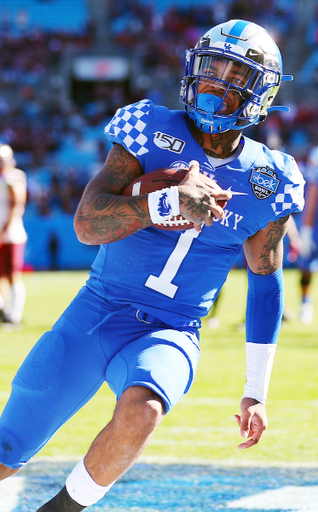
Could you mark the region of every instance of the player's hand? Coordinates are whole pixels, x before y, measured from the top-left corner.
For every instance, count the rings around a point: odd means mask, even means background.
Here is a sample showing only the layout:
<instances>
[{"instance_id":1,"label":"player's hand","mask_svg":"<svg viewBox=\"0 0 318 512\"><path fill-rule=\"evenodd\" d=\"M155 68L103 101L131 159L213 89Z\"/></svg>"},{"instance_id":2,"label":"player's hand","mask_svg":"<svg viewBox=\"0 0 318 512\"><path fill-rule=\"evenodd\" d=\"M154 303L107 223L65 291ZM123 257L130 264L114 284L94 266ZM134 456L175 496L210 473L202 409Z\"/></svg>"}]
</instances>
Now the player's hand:
<instances>
[{"instance_id":1,"label":"player's hand","mask_svg":"<svg viewBox=\"0 0 318 512\"><path fill-rule=\"evenodd\" d=\"M178 185L180 205L180 213L187 219L194 223L195 229L200 232L204 223L207 226L211 226L213 222L213 218L222 219L224 215L224 210L218 201L228 201L232 196L231 192L221 189L216 182L211 180L211 186L206 185L200 178L200 169L198 161L192 161L190 164L190 169L183 181Z\"/></svg>"},{"instance_id":2,"label":"player's hand","mask_svg":"<svg viewBox=\"0 0 318 512\"><path fill-rule=\"evenodd\" d=\"M243 398L241 402L241 416L235 415L236 420L240 428L242 437L248 439L245 443L239 444L238 449L245 449L257 444L266 429L268 425L266 410L264 405L251 398Z\"/></svg>"}]
</instances>

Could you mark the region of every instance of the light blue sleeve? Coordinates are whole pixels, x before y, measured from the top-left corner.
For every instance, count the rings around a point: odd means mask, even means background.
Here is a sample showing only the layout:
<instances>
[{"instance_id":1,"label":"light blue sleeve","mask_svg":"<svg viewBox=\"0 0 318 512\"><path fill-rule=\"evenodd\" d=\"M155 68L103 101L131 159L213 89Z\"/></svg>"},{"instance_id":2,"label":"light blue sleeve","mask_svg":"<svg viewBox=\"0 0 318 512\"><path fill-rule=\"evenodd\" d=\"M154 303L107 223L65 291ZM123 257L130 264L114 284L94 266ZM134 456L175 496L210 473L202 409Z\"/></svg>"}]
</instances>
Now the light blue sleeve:
<instances>
[{"instance_id":1,"label":"light blue sleeve","mask_svg":"<svg viewBox=\"0 0 318 512\"><path fill-rule=\"evenodd\" d=\"M248 288L246 314L246 341L252 343L271 344L276 343L281 325L284 306L284 295L283 272L282 267L273 273L263 276L254 274L249 268L247 269L248 281Z\"/></svg>"}]
</instances>

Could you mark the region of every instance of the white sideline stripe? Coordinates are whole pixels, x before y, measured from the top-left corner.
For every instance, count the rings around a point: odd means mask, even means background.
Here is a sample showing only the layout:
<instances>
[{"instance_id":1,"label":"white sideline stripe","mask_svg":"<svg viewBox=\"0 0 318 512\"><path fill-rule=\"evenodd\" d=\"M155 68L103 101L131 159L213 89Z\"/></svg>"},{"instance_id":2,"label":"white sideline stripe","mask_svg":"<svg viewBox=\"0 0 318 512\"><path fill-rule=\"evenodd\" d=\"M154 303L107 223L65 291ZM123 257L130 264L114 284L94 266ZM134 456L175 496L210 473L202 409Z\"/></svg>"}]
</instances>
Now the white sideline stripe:
<instances>
[{"instance_id":1,"label":"white sideline stripe","mask_svg":"<svg viewBox=\"0 0 318 512\"><path fill-rule=\"evenodd\" d=\"M16 507L18 505L19 497L23 490L25 481L25 477L19 476L14 476L10 478L1 482L0 483L0 494L1 512L12 512Z\"/></svg>"},{"instance_id":2,"label":"white sideline stripe","mask_svg":"<svg viewBox=\"0 0 318 512\"><path fill-rule=\"evenodd\" d=\"M256 495L244 498L227 503L227 507L234 509L261 510L284 510L292 512L317 512L318 494L318 486L287 486L275 490L265 491Z\"/></svg>"}]
</instances>

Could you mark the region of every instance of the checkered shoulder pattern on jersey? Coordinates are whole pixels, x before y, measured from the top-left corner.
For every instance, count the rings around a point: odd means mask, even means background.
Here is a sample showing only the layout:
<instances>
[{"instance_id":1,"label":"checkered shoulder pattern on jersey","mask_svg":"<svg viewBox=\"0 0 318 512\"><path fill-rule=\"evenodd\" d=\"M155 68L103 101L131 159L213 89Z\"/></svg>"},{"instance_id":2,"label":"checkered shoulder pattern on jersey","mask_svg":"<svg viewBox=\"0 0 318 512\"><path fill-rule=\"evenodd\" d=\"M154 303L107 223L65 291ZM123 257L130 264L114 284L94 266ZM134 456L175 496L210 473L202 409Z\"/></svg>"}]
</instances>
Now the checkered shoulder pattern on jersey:
<instances>
[{"instance_id":1,"label":"checkered shoulder pattern on jersey","mask_svg":"<svg viewBox=\"0 0 318 512\"><path fill-rule=\"evenodd\" d=\"M290 165L285 170L285 175L287 179L282 185L282 189L274 196L275 198L271 205L276 216L283 216L291 212L303 211L304 205L304 189L305 181L294 159L288 155L282 154L286 157L289 157Z\"/></svg>"},{"instance_id":2,"label":"checkered shoulder pattern on jersey","mask_svg":"<svg viewBox=\"0 0 318 512\"><path fill-rule=\"evenodd\" d=\"M244 169L248 171L248 181L255 199L254 204L256 216L259 220L258 229L263 229L269 221L275 221L280 217L284 217L292 213L302 211L304 206L304 188L305 180L295 160L292 156L282 152L268 149L265 145L247 138L244 138L248 151L242 152L239 158ZM267 210L267 216L263 215Z\"/></svg>"},{"instance_id":3,"label":"checkered shoulder pattern on jersey","mask_svg":"<svg viewBox=\"0 0 318 512\"><path fill-rule=\"evenodd\" d=\"M105 128L105 133L112 142L116 142L122 144L131 154L137 158L148 152L147 144L148 138L144 132L147 124L147 120L152 104L150 100L145 99L136 103L118 109L112 119Z\"/></svg>"},{"instance_id":4,"label":"checkered shoulder pattern on jersey","mask_svg":"<svg viewBox=\"0 0 318 512\"><path fill-rule=\"evenodd\" d=\"M114 116L110 121L105 128L105 134L110 142L121 144L131 154L138 159L145 173L149 172L160 167L170 167L171 163L176 161L183 150L187 140L187 145L189 145L189 131L185 122L188 117L186 112L178 110L170 110L163 106L154 105L150 99L144 99L134 104L128 105L117 110Z\"/></svg>"}]
</instances>

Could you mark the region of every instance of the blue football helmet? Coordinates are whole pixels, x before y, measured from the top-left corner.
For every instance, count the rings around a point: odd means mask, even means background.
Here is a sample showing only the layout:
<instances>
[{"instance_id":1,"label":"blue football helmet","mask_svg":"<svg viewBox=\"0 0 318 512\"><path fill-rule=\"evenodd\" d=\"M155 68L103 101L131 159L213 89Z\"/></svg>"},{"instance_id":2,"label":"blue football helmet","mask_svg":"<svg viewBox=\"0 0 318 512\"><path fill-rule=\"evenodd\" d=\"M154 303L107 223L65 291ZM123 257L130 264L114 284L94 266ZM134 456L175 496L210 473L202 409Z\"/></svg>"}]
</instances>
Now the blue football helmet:
<instances>
[{"instance_id":1,"label":"blue football helmet","mask_svg":"<svg viewBox=\"0 0 318 512\"><path fill-rule=\"evenodd\" d=\"M270 110L280 110L289 111L288 107L271 107L282 80L293 80L291 75L282 75L282 60L280 52L277 46L265 29L252 22L241 20L231 20L214 27L204 34L195 47L187 51L186 58L186 73L181 83L180 100L184 104L189 117L194 120L199 129L207 133L220 133L229 130L240 130L264 120ZM232 113L224 114L227 108L227 95L230 91L239 94L239 107ZM207 83L211 90L207 93L199 90L207 90Z\"/></svg>"}]
</instances>

